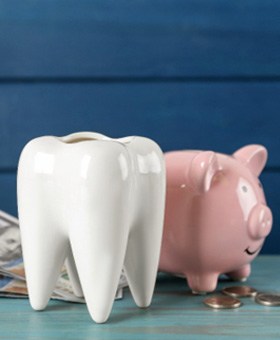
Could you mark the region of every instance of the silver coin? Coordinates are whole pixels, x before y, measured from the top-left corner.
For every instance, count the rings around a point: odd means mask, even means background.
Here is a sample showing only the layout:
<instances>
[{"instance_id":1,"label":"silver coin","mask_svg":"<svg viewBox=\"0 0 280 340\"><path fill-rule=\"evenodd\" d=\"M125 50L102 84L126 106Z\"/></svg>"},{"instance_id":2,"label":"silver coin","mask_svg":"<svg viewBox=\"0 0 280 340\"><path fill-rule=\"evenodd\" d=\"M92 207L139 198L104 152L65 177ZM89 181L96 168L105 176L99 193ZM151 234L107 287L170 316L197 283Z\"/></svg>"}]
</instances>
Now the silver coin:
<instances>
[{"instance_id":1,"label":"silver coin","mask_svg":"<svg viewBox=\"0 0 280 340\"><path fill-rule=\"evenodd\" d=\"M251 287L247 286L235 286L231 287L228 287L223 289L222 292L227 295L238 298L245 297L249 297L256 296L258 292L257 291L257 290Z\"/></svg>"},{"instance_id":2,"label":"silver coin","mask_svg":"<svg viewBox=\"0 0 280 340\"><path fill-rule=\"evenodd\" d=\"M242 305L241 301L235 298L228 296L213 296L208 298L207 298L203 301L205 305L215 309L231 309L240 307Z\"/></svg>"},{"instance_id":3,"label":"silver coin","mask_svg":"<svg viewBox=\"0 0 280 340\"><path fill-rule=\"evenodd\" d=\"M266 293L261 293L256 296L255 301L260 304L267 306L280 306L280 294Z\"/></svg>"}]
</instances>

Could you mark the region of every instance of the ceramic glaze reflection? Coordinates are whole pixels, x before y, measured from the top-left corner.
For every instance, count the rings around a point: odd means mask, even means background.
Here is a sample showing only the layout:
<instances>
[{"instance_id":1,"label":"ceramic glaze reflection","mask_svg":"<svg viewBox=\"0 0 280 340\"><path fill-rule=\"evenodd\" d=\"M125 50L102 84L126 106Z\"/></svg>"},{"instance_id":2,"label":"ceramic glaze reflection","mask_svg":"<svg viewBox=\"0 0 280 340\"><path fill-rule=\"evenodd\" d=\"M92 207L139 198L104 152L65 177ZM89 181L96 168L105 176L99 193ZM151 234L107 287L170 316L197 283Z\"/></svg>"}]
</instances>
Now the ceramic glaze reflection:
<instances>
[{"instance_id":1,"label":"ceramic glaze reflection","mask_svg":"<svg viewBox=\"0 0 280 340\"><path fill-rule=\"evenodd\" d=\"M54 170L55 156L52 154L44 152L39 152L35 155L34 164L34 172L40 174L52 174Z\"/></svg>"},{"instance_id":2,"label":"ceramic glaze reflection","mask_svg":"<svg viewBox=\"0 0 280 340\"><path fill-rule=\"evenodd\" d=\"M87 178L87 174L89 169L89 165L91 160L91 156L87 154L83 156L81 161L80 172L81 178L82 176L85 180Z\"/></svg>"},{"instance_id":3,"label":"ceramic glaze reflection","mask_svg":"<svg viewBox=\"0 0 280 340\"><path fill-rule=\"evenodd\" d=\"M129 172L129 168L126 157L125 156L122 152L119 156L119 163L122 176L122 179L125 181L128 177Z\"/></svg>"},{"instance_id":4,"label":"ceramic glaze reflection","mask_svg":"<svg viewBox=\"0 0 280 340\"><path fill-rule=\"evenodd\" d=\"M151 152L150 154L144 155L139 154L137 155L138 167L140 173L145 174L153 173L158 174L162 171L161 161L158 157L158 156L155 152Z\"/></svg>"}]
</instances>

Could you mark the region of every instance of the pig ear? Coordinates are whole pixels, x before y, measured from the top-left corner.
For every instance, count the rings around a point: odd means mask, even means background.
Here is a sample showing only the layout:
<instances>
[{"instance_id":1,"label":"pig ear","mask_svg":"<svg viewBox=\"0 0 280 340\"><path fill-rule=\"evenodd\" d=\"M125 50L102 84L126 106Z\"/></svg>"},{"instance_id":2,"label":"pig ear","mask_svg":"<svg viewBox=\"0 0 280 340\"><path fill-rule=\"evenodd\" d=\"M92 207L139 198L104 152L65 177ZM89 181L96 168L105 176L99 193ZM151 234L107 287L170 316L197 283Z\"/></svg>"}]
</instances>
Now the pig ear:
<instances>
[{"instance_id":1,"label":"pig ear","mask_svg":"<svg viewBox=\"0 0 280 340\"><path fill-rule=\"evenodd\" d=\"M233 155L234 157L243 163L257 176L259 176L265 165L267 161L267 151L265 147L261 145L248 145L236 151Z\"/></svg>"},{"instance_id":2,"label":"pig ear","mask_svg":"<svg viewBox=\"0 0 280 340\"><path fill-rule=\"evenodd\" d=\"M218 162L217 157L215 153L210 151L201 152L194 157L191 163L188 175L189 182L191 187L195 192L200 193L207 192L210 188L213 177L219 170Z\"/></svg>"}]
</instances>

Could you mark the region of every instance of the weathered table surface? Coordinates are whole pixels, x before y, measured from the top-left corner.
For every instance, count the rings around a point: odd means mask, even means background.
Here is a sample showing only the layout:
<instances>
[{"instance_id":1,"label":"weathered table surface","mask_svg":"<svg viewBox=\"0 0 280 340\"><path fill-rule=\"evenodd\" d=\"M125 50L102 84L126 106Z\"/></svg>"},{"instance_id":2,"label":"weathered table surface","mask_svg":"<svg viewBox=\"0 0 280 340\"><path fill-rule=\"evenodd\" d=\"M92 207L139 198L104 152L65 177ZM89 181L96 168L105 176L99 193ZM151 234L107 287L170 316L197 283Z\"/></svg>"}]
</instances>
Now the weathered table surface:
<instances>
[{"instance_id":1,"label":"weathered table surface","mask_svg":"<svg viewBox=\"0 0 280 340\"><path fill-rule=\"evenodd\" d=\"M202 302L205 296L192 296L183 279L163 275L159 275L156 290L152 305L149 309L143 310L136 307L128 290L125 291L124 299L115 302L111 316L108 322L102 325L95 324L90 318L85 305L55 301L51 301L44 312L36 312L31 310L28 300L12 299L0 299L0 339L99 339L137 339L141 340L146 339L213 339L280 339L280 307L266 307L255 303L253 298L243 298L243 305L240 309L226 310L213 310L204 306ZM254 261L251 278L245 283L261 291L267 291L280 292L280 256L261 256ZM234 284L229 281L223 280L219 284L218 289Z\"/></svg>"}]
</instances>

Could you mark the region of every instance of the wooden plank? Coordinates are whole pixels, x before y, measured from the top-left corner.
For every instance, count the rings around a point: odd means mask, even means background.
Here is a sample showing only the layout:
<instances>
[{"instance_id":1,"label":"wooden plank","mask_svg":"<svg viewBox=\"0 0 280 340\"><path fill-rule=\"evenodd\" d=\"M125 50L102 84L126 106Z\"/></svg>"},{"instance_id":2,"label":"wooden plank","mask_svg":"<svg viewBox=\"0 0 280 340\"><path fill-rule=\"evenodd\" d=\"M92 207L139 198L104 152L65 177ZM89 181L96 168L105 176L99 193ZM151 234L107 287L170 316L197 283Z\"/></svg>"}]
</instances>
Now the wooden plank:
<instances>
[{"instance_id":1,"label":"wooden plank","mask_svg":"<svg viewBox=\"0 0 280 340\"><path fill-rule=\"evenodd\" d=\"M129 135L144 135L156 140L164 151L179 149L206 149L229 153L246 144L255 143L265 144L269 151L269 166L280 166L280 142L279 133L280 121L279 117L280 107L279 97L280 93L280 83L180 83L159 83L141 84L137 83L69 84L0 84L0 168L16 168L21 149L31 139L37 136L49 134L54 135L64 135L74 131L85 130L98 131L113 137Z\"/></svg>"},{"instance_id":2,"label":"wooden plank","mask_svg":"<svg viewBox=\"0 0 280 340\"><path fill-rule=\"evenodd\" d=\"M59 0L38 1L28 0L0 0L0 77L158 77L187 77L280 76L280 22L279 18L280 2L275 0L253 0L243 1L217 0L213 1L203 0L146 1L138 0L131 2L124 0L117 1Z\"/></svg>"},{"instance_id":3,"label":"wooden plank","mask_svg":"<svg viewBox=\"0 0 280 340\"><path fill-rule=\"evenodd\" d=\"M166 340L183 340L187 339L202 340L207 340L211 339L222 340L226 339L230 340L241 339L252 340L259 339L278 339L280 331L279 318L279 307L266 307L255 303L253 298L246 298L242 300L243 304L241 308L230 310L214 310L207 307L202 303L206 296L192 295L187 287L184 279L162 275L158 279L151 307L147 309L138 309L133 301L130 293L126 291L124 299L114 303L113 310L108 322L102 325L96 325L90 318L85 305L79 304L51 301L46 310L40 313L32 310L27 300L9 299L2 299L0 306L0 319L1 335L3 339L40 339L44 340L61 339L94 339L123 340L140 340L144 339L153 340L159 339ZM278 271L280 256L262 257L257 258L253 265L252 274L247 283L261 291L279 291L280 271ZM230 281L220 281L219 289L234 285ZM233 283L238 286L243 283Z\"/></svg>"},{"instance_id":4,"label":"wooden plank","mask_svg":"<svg viewBox=\"0 0 280 340\"><path fill-rule=\"evenodd\" d=\"M280 246L279 248L280 240L280 208L279 210L280 202L279 190L280 186L280 172L264 172L261 177L261 181L262 181L269 207L270 207L273 213L274 219L274 225L271 233L267 239L261 253L268 254L280 254ZM8 173L0 173L0 209L8 212L13 215L17 216L16 191L16 172L10 172Z\"/></svg>"}]
</instances>

